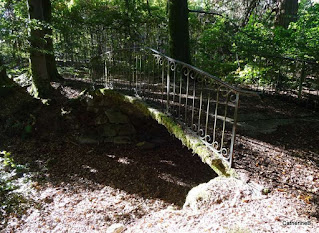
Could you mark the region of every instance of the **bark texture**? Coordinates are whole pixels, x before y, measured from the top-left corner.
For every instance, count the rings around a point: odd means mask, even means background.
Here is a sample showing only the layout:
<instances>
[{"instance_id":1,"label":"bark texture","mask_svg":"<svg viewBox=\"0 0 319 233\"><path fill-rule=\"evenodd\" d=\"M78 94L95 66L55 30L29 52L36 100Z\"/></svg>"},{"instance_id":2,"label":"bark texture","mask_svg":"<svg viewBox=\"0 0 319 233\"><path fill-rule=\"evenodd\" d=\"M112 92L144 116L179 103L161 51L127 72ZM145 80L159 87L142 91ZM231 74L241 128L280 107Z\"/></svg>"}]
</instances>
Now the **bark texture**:
<instances>
[{"instance_id":1,"label":"bark texture","mask_svg":"<svg viewBox=\"0 0 319 233\"><path fill-rule=\"evenodd\" d=\"M1 57L0 58L0 86L10 84L10 80L11 81L8 77L6 71L6 66L5 68L4 63Z\"/></svg>"},{"instance_id":2,"label":"bark texture","mask_svg":"<svg viewBox=\"0 0 319 233\"><path fill-rule=\"evenodd\" d=\"M169 0L169 33L170 37L169 41L170 49L170 55L176 59L187 63L191 62L190 56L189 39L189 34L188 11L188 7L187 0Z\"/></svg>"},{"instance_id":3,"label":"bark texture","mask_svg":"<svg viewBox=\"0 0 319 233\"><path fill-rule=\"evenodd\" d=\"M297 20L298 4L298 0L280 0L279 2L279 6L276 17L276 26L281 26L285 28L289 28L288 27L291 22L295 22Z\"/></svg>"},{"instance_id":4,"label":"bark texture","mask_svg":"<svg viewBox=\"0 0 319 233\"><path fill-rule=\"evenodd\" d=\"M31 45L30 50L30 60L34 92L35 96L43 97L44 98L49 97L51 92L50 79L47 68L45 49L46 50L45 30L41 29L35 29L31 28L30 41ZM29 14L29 18L38 20L40 22L44 22L43 5L43 0L28 0Z\"/></svg>"},{"instance_id":5,"label":"bark texture","mask_svg":"<svg viewBox=\"0 0 319 233\"><path fill-rule=\"evenodd\" d=\"M46 41L46 56L45 54L48 74L51 81L55 81L60 79L62 78L60 74L58 72L55 59L53 44L52 33L52 28L48 28L44 30L46 35L45 39ZM52 12L51 1L49 0L42 0L43 4L43 11L44 21L48 24L50 25L52 21Z\"/></svg>"}]
</instances>

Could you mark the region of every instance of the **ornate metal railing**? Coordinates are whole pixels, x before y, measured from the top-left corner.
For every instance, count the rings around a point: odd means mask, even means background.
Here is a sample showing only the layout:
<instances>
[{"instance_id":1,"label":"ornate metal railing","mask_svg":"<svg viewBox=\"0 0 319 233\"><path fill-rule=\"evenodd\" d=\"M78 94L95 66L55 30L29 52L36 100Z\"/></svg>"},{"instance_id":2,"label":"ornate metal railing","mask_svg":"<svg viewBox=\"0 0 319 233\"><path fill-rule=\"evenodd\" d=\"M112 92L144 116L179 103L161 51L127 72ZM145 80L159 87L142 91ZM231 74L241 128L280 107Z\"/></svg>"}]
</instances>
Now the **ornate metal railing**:
<instances>
[{"instance_id":1,"label":"ornate metal railing","mask_svg":"<svg viewBox=\"0 0 319 233\"><path fill-rule=\"evenodd\" d=\"M196 134L205 145L222 159L231 167L232 162L235 138L236 134L237 114L239 106L239 98L240 94L251 94L251 92L244 91L236 88L205 72L195 67L180 61L171 58L159 52L149 48L135 48L133 49L124 49L108 52L103 56L104 64L104 71L101 77L94 81L108 87L129 94L139 96L145 101L159 109L175 119L179 123L190 133Z\"/></svg>"},{"instance_id":2,"label":"ornate metal railing","mask_svg":"<svg viewBox=\"0 0 319 233\"><path fill-rule=\"evenodd\" d=\"M311 106L315 108L319 108L319 61L286 57L282 56L278 57L269 55L254 55L254 59L249 64L252 73L249 79L250 88L254 90L271 94L276 94L293 97L307 102Z\"/></svg>"}]
</instances>

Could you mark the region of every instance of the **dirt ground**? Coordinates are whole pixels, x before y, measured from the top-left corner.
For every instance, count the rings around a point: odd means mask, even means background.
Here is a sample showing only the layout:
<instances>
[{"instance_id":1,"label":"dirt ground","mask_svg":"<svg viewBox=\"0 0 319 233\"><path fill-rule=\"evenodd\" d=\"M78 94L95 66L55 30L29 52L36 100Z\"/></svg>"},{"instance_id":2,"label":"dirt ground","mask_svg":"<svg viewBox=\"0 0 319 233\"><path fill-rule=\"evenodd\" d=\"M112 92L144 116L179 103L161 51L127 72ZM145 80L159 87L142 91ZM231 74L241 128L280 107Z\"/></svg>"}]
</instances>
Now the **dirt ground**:
<instances>
[{"instance_id":1,"label":"dirt ground","mask_svg":"<svg viewBox=\"0 0 319 233\"><path fill-rule=\"evenodd\" d=\"M30 206L21 213L11 213L6 216L1 232L117 232L110 229L117 223L119 232L297 232L318 232L319 155L318 124L311 121L297 120L292 124L280 126L271 134L259 134L252 136L239 129L234 163L236 171L240 174L242 182L238 187L232 181L210 182L217 175L162 127L155 124L151 134L159 143L150 149L140 148L135 144L118 146L110 144L88 145L79 144L74 138L67 124L58 116L61 112L61 108L67 104L69 99L78 95L80 91L68 86L58 85L58 90L64 95L48 106L40 104L36 101L19 97L6 98L6 102L0 102L2 129L0 151L10 151L16 164L27 164L31 178ZM314 114L311 110L283 102L279 99L269 96L261 100L242 100L242 112L257 111L271 115L279 113L286 117L291 117L303 112ZM194 197L199 208L183 207L187 194L194 187L205 182L211 195L221 197L217 199L200 194ZM24 129L26 125L33 125L33 131L26 133ZM16 129L12 131L12 122L16 125ZM21 114L13 118L12 114ZM299 221L303 225L295 225ZM17 108L12 105L22 105ZM146 129L141 129L145 135Z\"/></svg>"}]
</instances>

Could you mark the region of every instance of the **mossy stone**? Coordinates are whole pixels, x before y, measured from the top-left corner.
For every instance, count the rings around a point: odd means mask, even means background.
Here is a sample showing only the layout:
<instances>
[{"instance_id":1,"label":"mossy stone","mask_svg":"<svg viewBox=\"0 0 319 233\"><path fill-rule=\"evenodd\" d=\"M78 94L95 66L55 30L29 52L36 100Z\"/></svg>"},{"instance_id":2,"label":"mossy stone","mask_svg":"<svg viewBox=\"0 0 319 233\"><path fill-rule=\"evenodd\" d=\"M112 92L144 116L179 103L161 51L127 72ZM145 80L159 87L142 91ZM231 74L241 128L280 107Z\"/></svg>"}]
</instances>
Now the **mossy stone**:
<instances>
[{"instance_id":1,"label":"mossy stone","mask_svg":"<svg viewBox=\"0 0 319 233\"><path fill-rule=\"evenodd\" d=\"M108 123L108 119L107 116L106 116L103 114L99 115L95 118L94 124L97 125L102 125Z\"/></svg>"},{"instance_id":2,"label":"mossy stone","mask_svg":"<svg viewBox=\"0 0 319 233\"><path fill-rule=\"evenodd\" d=\"M103 128L102 135L100 136L107 137L113 137L117 135L117 129L116 125L108 124L106 124Z\"/></svg>"},{"instance_id":3,"label":"mossy stone","mask_svg":"<svg viewBox=\"0 0 319 233\"><path fill-rule=\"evenodd\" d=\"M127 116L122 113L118 111L111 110L107 110L106 109L105 114L108 118L110 122L111 123L118 124L122 124L129 123L129 120Z\"/></svg>"},{"instance_id":4,"label":"mossy stone","mask_svg":"<svg viewBox=\"0 0 319 233\"><path fill-rule=\"evenodd\" d=\"M113 144L130 144L131 142L131 138L127 136L117 136L118 137L115 137L113 142L115 143Z\"/></svg>"},{"instance_id":5,"label":"mossy stone","mask_svg":"<svg viewBox=\"0 0 319 233\"><path fill-rule=\"evenodd\" d=\"M81 144L99 144L100 141L97 138L88 136L81 136L76 140Z\"/></svg>"},{"instance_id":6,"label":"mossy stone","mask_svg":"<svg viewBox=\"0 0 319 233\"><path fill-rule=\"evenodd\" d=\"M130 124L122 124L124 125L119 125L118 128L118 135L121 136L134 135L136 132L135 128Z\"/></svg>"}]
</instances>

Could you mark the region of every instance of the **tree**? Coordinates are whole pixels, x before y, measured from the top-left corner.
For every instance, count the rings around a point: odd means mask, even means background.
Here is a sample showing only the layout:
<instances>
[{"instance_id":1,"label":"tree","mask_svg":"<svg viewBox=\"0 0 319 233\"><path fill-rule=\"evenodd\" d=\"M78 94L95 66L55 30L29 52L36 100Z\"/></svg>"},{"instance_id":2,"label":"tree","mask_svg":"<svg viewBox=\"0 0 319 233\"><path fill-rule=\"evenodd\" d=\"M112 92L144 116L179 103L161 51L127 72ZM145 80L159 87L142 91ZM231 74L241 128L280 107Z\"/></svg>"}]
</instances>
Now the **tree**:
<instances>
[{"instance_id":1,"label":"tree","mask_svg":"<svg viewBox=\"0 0 319 233\"><path fill-rule=\"evenodd\" d=\"M52 36L53 36L52 32L52 28L50 27L52 20L52 12L51 1L49 0L43 0L43 14L44 20L47 24L46 28L44 31L46 35L45 37L46 43L46 47L45 45L46 50L46 54L45 54L47 70L49 77L51 81L55 81L60 79L62 78L60 74L58 72L55 59L53 47L53 43Z\"/></svg>"},{"instance_id":2,"label":"tree","mask_svg":"<svg viewBox=\"0 0 319 233\"><path fill-rule=\"evenodd\" d=\"M2 59L2 57L0 57L0 86L5 85L11 84L10 83L11 80L8 77L6 72L6 68Z\"/></svg>"},{"instance_id":3,"label":"tree","mask_svg":"<svg viewBox=\"0 0 319 233\"><path fill-rule=\"evenodd\" d=\"M43 97L45 98L50 96L52 88L50 84L50 77L48 73L46 58L46 54L45 49L47 48L45 36L45 30L43 29L44 17L44 5L42 0L28 0L29 16L30 19L36 22L36 26L31 27L30 38L29 40L31 44L30 49L30 59L31 69L33 84L33 89L35 96Z\"/></svg>"},{"instance_id":4,"label":"tree","mask_svg":"<svg viewBox=\"0 0 319 233\"><path fill-rule=\"evenodd\" d=\"M169 39L170 55L174 58L182 61L188 63L191 61L190 57L189 34L188 11L188 5L187 0L169 0Z\"/></svg>"},{"instance_id":5,"label":"tree","mask_svg":"<svg viewBox=\"0 0 319 233\"><path fill-rule=\"evenodd\" d=\"M281 26L285 28L289 28L288 27L291 22L296 22L297 20L298 4L298 0L280 0L278 10L276 16L276 22L275 22L277 26Z\"/></svg>"}]
</instances>

